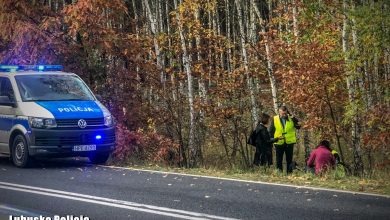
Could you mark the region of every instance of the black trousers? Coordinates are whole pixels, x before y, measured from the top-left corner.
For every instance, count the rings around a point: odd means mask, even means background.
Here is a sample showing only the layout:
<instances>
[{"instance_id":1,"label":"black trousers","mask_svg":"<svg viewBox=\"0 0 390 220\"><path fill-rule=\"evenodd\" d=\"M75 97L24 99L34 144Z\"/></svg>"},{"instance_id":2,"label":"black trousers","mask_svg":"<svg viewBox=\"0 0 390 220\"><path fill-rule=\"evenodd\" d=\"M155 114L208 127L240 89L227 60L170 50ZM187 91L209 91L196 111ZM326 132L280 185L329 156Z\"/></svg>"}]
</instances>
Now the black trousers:
<instances>
[{"instance_id":1,"label":"black trousers","mask_svg":"<svg viewBox=\"0 0 390 220\"><path fill-rule=\"evenodd\" d=\"M293 170L293 165L292 161L293 155L293 150L294 144L285 144L281 145L275 145L276 155L277 169L283 172L283 156L285 152L286 157L287 171L287 173L291 173Z\"/></svg>"},{"instance_id":2,"label":"black trousers","mask_svg":"<svg viewBox=\"0 0 390 220\"><path fill-rule=\"evenodd\" d=\"M253 165L258 166L260 165L260 159L261 153L259 149L257 147L254 155L254 158Z\"/></svg>"},{"instance_id":3,"label":"black trousers","mask_svg":"<svg viewBox=\"0 0 390 220\"><path fill-rule=\"evenodd\" d=\"M265 165L267 164L269 166L273 164L272 157L272 146L271 148L267 148L262 150L262 152L260 156L260 165Z\"/></svg>"},{"instance_id":4,"label":"black trousers","mask_svg":"<svg viewBox=\"0 0 390 220\"><path fill-rule=\"evenodd\" d=\"M269 166L273 164L272 159L272 148L264 148L256 147L256 152L255 152L253 164L257 166L261 165L262 166L267 164Z\"/></svg>"}]
</instances>

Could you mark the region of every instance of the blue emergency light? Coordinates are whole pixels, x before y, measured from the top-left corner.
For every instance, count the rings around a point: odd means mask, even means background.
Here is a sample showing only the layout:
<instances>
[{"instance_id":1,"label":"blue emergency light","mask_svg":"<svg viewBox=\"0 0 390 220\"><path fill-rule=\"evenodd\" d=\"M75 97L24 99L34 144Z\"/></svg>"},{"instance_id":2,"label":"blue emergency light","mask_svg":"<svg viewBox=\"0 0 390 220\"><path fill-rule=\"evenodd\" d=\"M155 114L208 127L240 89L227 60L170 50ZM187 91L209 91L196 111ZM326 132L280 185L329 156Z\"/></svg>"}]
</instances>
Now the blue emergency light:
<instances>
[{"instance_id":1,"label":"blue emergency light","mask_svg":"<svg viewBox=\"0 0 390 220\"><path fill-rule=\"evenodd\" d=\"M100 135L96 135L95 138L97 140L99 140L103 137Z\"/></svg>"},{"instance_id":2,"label":"blue emergency light","mask_svg":"<svg viewBox=\"0 0 390 220\"><path fill-rule=\"evenodd\" d=\"M19 67L14 65L0 65L0 72L15 72L17 71Z\"/></svg>"},{"instance_id":3,"label":"blue emergency light","mask_svg":"<svg viewBox=\"0 0 390 220\"><path fill-rule=\"evenodd\" d=\"M63 66L59 65L0 65L0 72L13 72L20 71L33 70L42 72L45 71L61 71L63 68Z\"/></svg>"}]
</instances>

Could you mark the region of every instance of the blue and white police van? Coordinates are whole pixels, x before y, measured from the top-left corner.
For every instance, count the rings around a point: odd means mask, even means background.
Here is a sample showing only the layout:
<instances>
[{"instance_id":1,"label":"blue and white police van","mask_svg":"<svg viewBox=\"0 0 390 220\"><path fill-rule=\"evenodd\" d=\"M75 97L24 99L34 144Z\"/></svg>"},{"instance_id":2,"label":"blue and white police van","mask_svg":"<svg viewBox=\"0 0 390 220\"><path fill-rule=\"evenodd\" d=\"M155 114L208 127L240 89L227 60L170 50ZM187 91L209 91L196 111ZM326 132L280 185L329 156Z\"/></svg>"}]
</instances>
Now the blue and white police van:
<instances>
[{"instance_id":1,"label":"blue and white police van","mask_svg":"<svg viewBox=\"0 0 390 220\"><path fill-rule=\"evenodd\" d=\"M8 155L17 167L25 167L29 165L33 157L73 157L77 156L88 157L92 163L105 163L115 147L115 129L112 115L97 99L82 79L75 74L62 71L62 66L48 66L42 65L26 66L0 65L0 154Z\"/></svg>"}]
</instances>

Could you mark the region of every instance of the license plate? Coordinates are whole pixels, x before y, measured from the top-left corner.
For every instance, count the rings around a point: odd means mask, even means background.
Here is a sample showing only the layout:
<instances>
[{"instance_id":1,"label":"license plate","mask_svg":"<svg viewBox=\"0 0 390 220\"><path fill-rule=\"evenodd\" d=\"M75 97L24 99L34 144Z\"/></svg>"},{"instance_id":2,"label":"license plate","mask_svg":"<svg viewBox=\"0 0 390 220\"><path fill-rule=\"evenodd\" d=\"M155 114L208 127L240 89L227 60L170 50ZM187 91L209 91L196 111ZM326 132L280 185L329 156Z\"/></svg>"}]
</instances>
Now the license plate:
<instances>
[{"instance_id":1,"label":"license plate","mask_svg":"<svg viewBox=\"0 0 390 220\"><path fill-rule=\"evenodd\" d=\"M96 145L77 145L73 147L73 151L95 151L96 149Z\"/></svg>"}]
</instances>

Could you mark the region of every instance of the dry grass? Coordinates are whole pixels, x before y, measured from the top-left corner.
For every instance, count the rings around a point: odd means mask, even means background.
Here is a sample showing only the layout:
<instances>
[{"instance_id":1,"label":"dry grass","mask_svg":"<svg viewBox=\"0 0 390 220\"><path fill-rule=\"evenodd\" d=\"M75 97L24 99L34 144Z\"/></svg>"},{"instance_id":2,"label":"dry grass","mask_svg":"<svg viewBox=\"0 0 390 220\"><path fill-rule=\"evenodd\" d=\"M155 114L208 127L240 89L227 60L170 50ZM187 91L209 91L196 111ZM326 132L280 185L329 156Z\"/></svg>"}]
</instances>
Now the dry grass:
<instances>
[{"instance_id":1,"label":"dry grass","mask_svg":"<svg viewBox=\"0 0 390 220\"><path fill-rule=\"evenodd\" d=\"M266 182L288 184L302 186L318 187L343 190L390 195L390 175L383 173L370 178L363 178L345 175L341 172L332 171L322 176L316 176L310 173L295 170L291 175L282 174L273 168L253 168L248 170L236 169L227 169L223 170L199 168L194 169L174 168L149 164L150 165L136 165L127 165L126 167L141 169L171 172L217 177L245 180Z\"/></svg>"}]
</instances>

